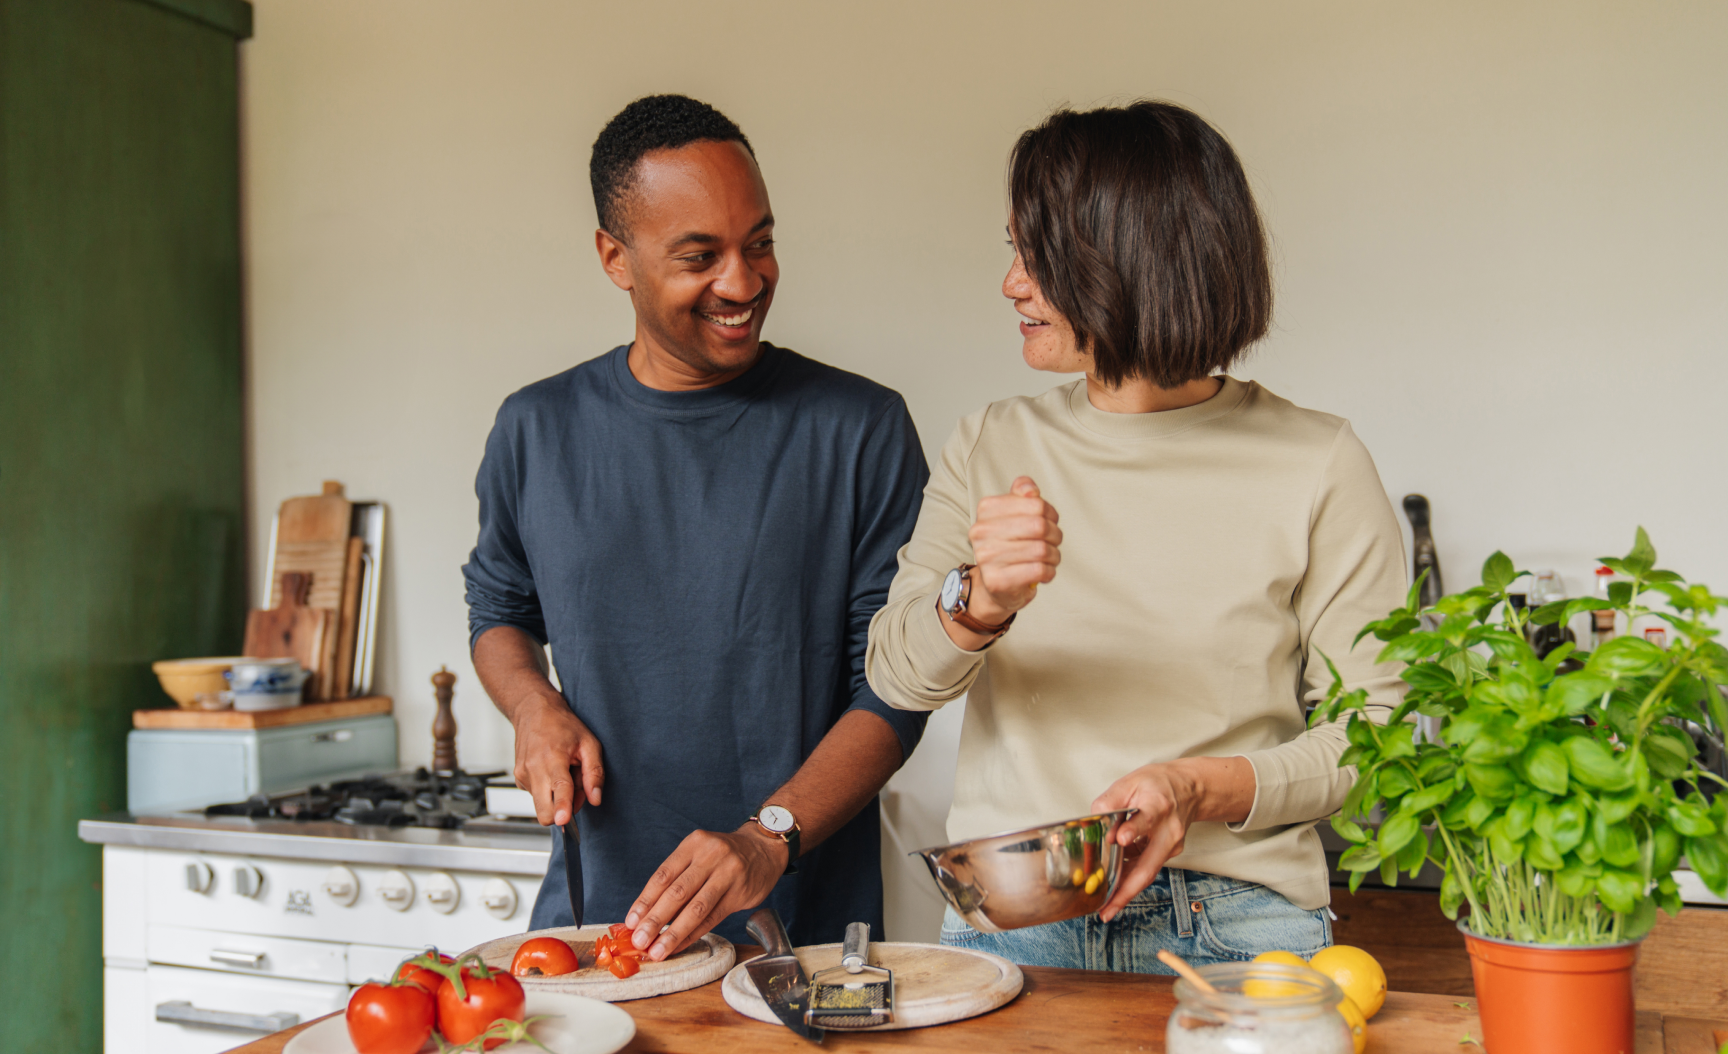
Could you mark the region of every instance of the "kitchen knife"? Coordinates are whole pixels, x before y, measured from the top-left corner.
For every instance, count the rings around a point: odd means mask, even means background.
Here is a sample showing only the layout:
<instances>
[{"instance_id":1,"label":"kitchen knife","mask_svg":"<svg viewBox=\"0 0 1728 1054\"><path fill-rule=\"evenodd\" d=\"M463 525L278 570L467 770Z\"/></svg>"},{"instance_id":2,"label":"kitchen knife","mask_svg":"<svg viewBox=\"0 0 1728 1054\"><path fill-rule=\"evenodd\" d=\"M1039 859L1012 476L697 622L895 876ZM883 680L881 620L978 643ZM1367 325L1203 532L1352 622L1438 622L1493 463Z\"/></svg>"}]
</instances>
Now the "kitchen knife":
<instances>
[{"instance_id":1,"label":"kitchen knife","mask_svg":"<svg viewBox=\"0 0 1728 1054\"><path fill-rule=\"evenodd\" d=\"M822 1043L824 1030L806 1025L805 1014L808 1008L808 988L807 979L776 911L769 906L753 912L746 925L746 931L765 948L765 954L746 963L746 970L767 1005L784 1025L799 1035L816 1043Z\"/></svg>"},{"instance_id":2,"label":"kitchen knife","mask_svg":"<svg viewBox=\"0 0 1728 1054\"><path fill-rule=\"evenodd\" d=\"M575 815L577 804L574 795L582 792L580 778L577 768L571 767L573 793L570 819L560 827L563 846L563 859L568 892L573 915L573 926L580 927L583 923L584 891L578 835Z\"/></svg>"}]
</instances>

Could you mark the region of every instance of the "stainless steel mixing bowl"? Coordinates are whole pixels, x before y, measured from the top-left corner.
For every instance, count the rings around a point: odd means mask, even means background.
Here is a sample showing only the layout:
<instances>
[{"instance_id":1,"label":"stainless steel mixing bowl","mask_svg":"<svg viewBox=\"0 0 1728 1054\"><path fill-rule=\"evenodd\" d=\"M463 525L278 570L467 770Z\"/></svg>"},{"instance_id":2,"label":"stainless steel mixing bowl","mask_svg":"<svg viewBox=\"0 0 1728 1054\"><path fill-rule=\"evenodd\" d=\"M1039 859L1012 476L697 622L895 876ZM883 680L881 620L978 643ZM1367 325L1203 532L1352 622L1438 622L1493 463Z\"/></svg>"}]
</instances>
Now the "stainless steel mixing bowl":
<instances>
[{"instance_id":1,"label":"stainless steel mixing bowl","mask_svg":"<svg viewBox=\"0 0 1728 1054\"><path fill-rule=\"evenodd\" d=\"M978 931L992 933L1054 922L1095 913L1107 902L1119 879L1123 850L1114 837L1119 825L1136 811L1129 809L1079 818L1033 828L917 851L929 868L943 896L961 918Z\"/></svg>"}]
</instances>

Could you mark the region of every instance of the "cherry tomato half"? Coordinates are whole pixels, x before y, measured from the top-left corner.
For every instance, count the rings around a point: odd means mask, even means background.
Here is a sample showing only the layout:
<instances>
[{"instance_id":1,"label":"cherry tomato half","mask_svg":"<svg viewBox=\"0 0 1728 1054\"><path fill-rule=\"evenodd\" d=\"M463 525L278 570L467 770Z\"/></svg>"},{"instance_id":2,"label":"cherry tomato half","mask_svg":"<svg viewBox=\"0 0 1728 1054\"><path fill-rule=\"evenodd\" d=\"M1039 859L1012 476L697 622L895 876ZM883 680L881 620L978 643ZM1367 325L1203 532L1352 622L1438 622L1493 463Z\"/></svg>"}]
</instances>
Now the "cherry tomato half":
<instances>
[{"instance_id":1,"label":"cherry tomato half","mask_svg":"<svg viewBox=\"0 0 1728 1054\"><path fill-rule=\"evenodd\" d=\"M639 972L641 968L639 955L633 955L615 954L609 966L610 971L620 979L625 979Z\"/></svg>"},{"instance_id":2,"label":"cherry tomato half","mask_svg":"<svg viewBox=\"0 0 1728 1054\"><path fill-rule=\"evenodd\" d=\"M569 944L559 938L539 937L524 942L519 948L511 964L510 973L516 977L533 976L556 976L575 972L579 966L578 957Z\"/></svg>"},{"instance_id":3,"label":"cherry tomato half","mask_svg":"<svg viewBox=\"0 0 1728 1054\"><path fill-rule=\"evenodd\" d=\"M348 1003L345 1016L349 1036L359 1054L415 1054L431 1037L435 1019L435 1003L432 994L413 982L396 985L369 983L358 988Z\"/></svg>"},{"instance_id":4,"label":"cherry tomato half","mask_svg":"<svg viewBox=\"0 0 1728 1054\"><path fill-rule=\"evenodd\" d=\"M467 1043L486 1029L499 1017L519 1021L524 1018L525 992L515 978L500 970L493 970L487 978L464 967L461 974L466 994L466 999L458 997L452 979L443 979L436 995L438 1028L446 1040L457 1045ZM503 1039L485 1041L485 1050L504 1044Z\"/></svg>"}]
</instances>

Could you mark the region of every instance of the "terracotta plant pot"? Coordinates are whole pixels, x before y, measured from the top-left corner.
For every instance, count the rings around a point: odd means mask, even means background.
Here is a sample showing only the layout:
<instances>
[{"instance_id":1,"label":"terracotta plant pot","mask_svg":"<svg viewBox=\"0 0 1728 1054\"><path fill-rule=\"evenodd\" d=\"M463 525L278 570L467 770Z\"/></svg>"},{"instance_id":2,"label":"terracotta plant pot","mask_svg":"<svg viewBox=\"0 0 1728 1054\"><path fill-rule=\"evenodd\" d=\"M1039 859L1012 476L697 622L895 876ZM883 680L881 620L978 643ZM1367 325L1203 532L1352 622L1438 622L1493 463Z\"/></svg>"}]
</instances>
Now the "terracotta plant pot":
<instances>
[{"instance_id":1,"label":"terracotta plant pot","mask_svg":"<svg viewBox=\"0 0 1728 1054\"><path fill-rule=\"evenodd\" d=\"M1460 921L1470 958L1485 1047L1488 1054L1633 1054L1635 1029L1633 971L1640 941L1601 946L1573 947L1533 944L1476 936Z\"/></svg>"}]
</instances>

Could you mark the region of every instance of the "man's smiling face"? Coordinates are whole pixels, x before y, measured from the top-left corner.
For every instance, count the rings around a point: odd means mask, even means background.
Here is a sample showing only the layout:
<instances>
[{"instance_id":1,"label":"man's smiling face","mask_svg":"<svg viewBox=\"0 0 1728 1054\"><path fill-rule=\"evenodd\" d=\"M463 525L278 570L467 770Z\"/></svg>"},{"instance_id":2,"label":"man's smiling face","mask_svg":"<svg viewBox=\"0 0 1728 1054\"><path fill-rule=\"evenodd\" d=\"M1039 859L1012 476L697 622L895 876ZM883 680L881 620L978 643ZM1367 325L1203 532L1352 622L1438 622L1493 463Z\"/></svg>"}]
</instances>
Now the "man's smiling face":
<instances>
[{"instance_id":1,"label":"man's smiling face","mask_svg":"<svg viewBox=\"0 0 1728 1054\"><path fill-rule=\"evenodd\" d=\"M779 275L773 248L773 223L766 188L752 156L737 142L700 141L681 148L649 152L640 160L623 204L626 244L602 230L598 236L602 261L614 281L631 293L641 338L654 346L643 350L651 356L668 355L688 381L720 383L747 370L758 358L762 327Z\"/></svg>"}]
</instances>

